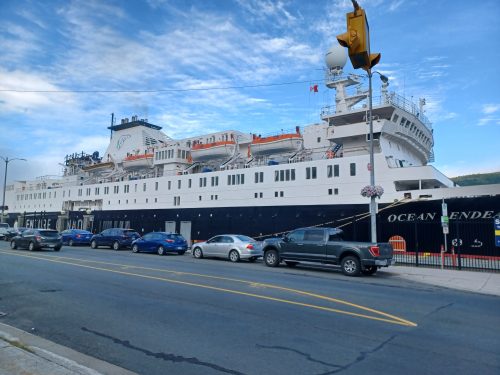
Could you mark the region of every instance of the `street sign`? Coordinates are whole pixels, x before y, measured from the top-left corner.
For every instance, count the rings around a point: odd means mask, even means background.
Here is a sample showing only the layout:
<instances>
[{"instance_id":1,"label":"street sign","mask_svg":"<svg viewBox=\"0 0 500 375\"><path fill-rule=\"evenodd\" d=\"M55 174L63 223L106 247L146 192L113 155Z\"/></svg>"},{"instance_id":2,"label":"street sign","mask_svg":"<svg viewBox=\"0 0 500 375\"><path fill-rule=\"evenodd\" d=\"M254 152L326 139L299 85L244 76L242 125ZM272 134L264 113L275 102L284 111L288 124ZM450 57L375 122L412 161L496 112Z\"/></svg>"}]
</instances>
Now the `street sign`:
<instances>
[{"instance_id":1,"label":"street sign","mask_svg":"<svg viewBox=\"0 0 500 375\"><path fill-rule=\"evenodd\" d=\"M498 247L500 247L500 214L494 217L494 229L495 241L495 245Z\"/></svg>"},{"instance_id":2,"label":"street sign","mask_svg":"<svg viewBox=\"0 0 500 375\"><path fill-rule=\"evenodd\" d=\"M442 207L442 216L446 216L447 218L448 214L447 209L447 205L443 200Z\"/></svg>"}]
</instances>

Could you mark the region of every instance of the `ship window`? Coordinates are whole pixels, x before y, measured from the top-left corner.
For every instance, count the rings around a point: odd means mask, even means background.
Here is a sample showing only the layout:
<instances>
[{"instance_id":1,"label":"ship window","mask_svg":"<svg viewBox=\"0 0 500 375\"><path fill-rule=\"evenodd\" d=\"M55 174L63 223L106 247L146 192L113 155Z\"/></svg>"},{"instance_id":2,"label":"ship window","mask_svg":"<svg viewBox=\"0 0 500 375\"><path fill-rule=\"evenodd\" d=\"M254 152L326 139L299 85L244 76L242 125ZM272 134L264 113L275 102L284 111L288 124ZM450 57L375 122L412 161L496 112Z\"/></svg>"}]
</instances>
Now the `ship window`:
<instances>
[{"instance_id":1,"label":"ship window","mask_svg":"<svg viewBox=\"0 0 500 375\"><path fill-rule=\"evenodd\" d=\"M321 141L321 137L317 137L317 143L320 143Z\"/></svg>"},{"instance_id":2,"label":"ship window","mask_svg":"<svg viewBox=\"0 0 500 375\"><path fill-rule=\"evenodd\" d=\"M289 181L290 179L290 171L288 168L285 172L285 177L286 181Z\"/></svg>"},{"instance_id":3,"label":"ship window","mask_svg":"<svg viewBox=\"0 0 500 375\"><path fill-rule=\"evenodd\" d=\"M258 197L258 193L254 193L254 198L257 198Z\"/></svg>"},{"instance_id":4,"label":"ship window","mask_svg":"<svg viewBox=\"0 0 500 375\"><path fill-rule=\"evenodd\" d=\"M278 197L278 193L279 192L275 191L275 197Z\"/></svg>"},{"instance_id":5,"label":"ship window","mask_svg":"<svg viewBox=\"0 0 500 375\"><path fill-rule=\"evenodd\" d=\"M117 194L119 193L119 186L114 186L114 193Z\"/></svg>"},{"instance_id":6,"label":"ship window","mask_svg":"<svg viewBox=\"0 0 500 375\"><path fill-rule=\"evenodd\" d=\"M350 163L350 176L355 176L356 174L356 163Z\"/></svg>"},{"instance_id":7,"label":"ship window","mask_svg":"<svg viewBox=\"0 0 500 375\"><path fill-rule=\"evenodd\" d=\"M407 119L405 127L408 128L410 125L410 121L408 120Z\"/></svg>"},{"instance_id":8,"label":"ship window","mask_svg":"<svg viewBox=\"0 0 500 375\"><path fill-rule=\"evenodd\" d=\"M82 189L78 189L78 196L82 196Z\"/></svg>"},{"instance_id":9,"label":"ship window","mask_svg":"<svg viewBox=\"0 0 500 375\"><path fill-rule=\"evenodd\" d=\"M285 179L285 172L284 170L280 170L280 181L284 181Z\"/></svg>"},{"instance_id":10,"label":"ship window","mask_svg":"<svg viewBox=\"0 0 500 375\"><path fill-rule=\"evenodd\" d=\"M291 180L294 181L295 179L295 169L291 169Z\"/></svg>"},{"instance_id":11,"label":"ship window","mask_svg":"<svg viewBox=\"0 0 500 375\"><path fill-rule=\"evenodd\" d=\"M334 194L337 195L338 195L338 188L335 188L334 190Z\"/></svg>"},{"instance_id":12,"label":"ship window","mask_svg":"<svg viewBox=\"0 0 500 375\"><path fill-rule=\"evenodd\" d=\"M279 171L275 171L275 181L279 181Z\"/></svg>"},{"instance_id":13,"label":"ship window","mask_svg":"<svg viewBox=\"0 0 500 375\"><path fill-rule=\"evenodd\" d=\"M199 199L200 202L202 200L202 196L200 194Z\"/></svg>"},{"instance_id":14,"label":"ship window","mask_svg":"<svg viewBox=\"0 0 500 375\"><path fill-rule=\"evenodd\" d=\"M159 183L157 182L155 182L155 189L157 192L159 185Z\"/></svg>"},{"instance_id":15,"label":"ship window","mask_svg":"<svg viewBox=\"0 0 500 375\"><path fill-rule=\"evenodd\" d=\"M105 187L104 190L104 194L109 194L109 187Z\"/></svg>"},{"instance_id":16,"label":"ship window","mask_svg":"<svg viewBox=\"0 0 500 375\"><path fill-rule=\"evenodd\" d=\"M333 166L329 165L327 167L327 177L330 178L333 176Z\"/></svg>"},{"instance_id":17,"label":"ship window","mask_svg":"<svg viewBox=\"0 0 500 375\"><path fill-rule=\"evenodd\" d=\"M168 181L167 184L168 191L169 190L171 189L171 181Z\"/></svg>"},{"instance_id":18,"label":"ship window","mask_svg":"<svg viewBox=\"0 0 500 375\"><path fill-rule=\"evenodd\" d=\"M145 202L148 203L148 198L146 198Z\"/></svg>"},{"instance_id":19,"label":"ship window","mask_svg":"<svg viewBox=\"0 0 500 375\"><path fill-rule=\"evenodd\" d=\"M178 189L181 189L182 183L182 181L180 180L178 180Z\"/></svg>"},{"instance_id":20,"label":"ship window","mask_svg":"<svg viewBox=\"0 0 500 375\"><path fill-rule=\"evenodd\" d=\"M317 168L315 167L307 167L306 170L306 179L316 179L317 177Z\"/></svg>"},{"instance_id":21,"label":"ship window","mask_svg":"<svg viewBox=\"0 0 500 375\"><path fill-rule=\"evenodd\" d=\"M397 123L399 116L396 114L394 114L393 118L393 122L396 123Z\"/></svg>"},{"instance_id":22,"label":"ship window","mask_svg":"<svg viewBox=\"0 0 500 375\"><path fill-rule=\"evenodd\" d=\"M333 189L329 188L328 190L328 194L331 195L333 194Z\"/></svg>"},{"instance_id":23,"label":"ship window","mask_svg":"<svg viewBox=\"0 0 500 375\"><path fill-rule=\"evenodd\" d=\"M96 187L95 190L95 195L99 195L99 187Z\"/></svg>"},{"instance_id":24,"label":"ship window","mask_svg":"<svg viewBox=\"0 0 500 375\"><path fill-rule=\"evenodd\" d=\"M283 197L284 196L284 192L282 191L280 191L280 197Z\"/></svg>"},{"instance_id":25,"label":"ship window","mask_svg":"<svg viewBox=\"0 0 500 375\"><path fill-rule=\"evenodd\" d=\"M262 183L264 178L264 173L262 172L255 172L255 183Z\"/></svg>"},{"instance_id":26,"label":"ship window","mask_svg":"<svg viewBox=\"0 0 500 375\"><path fill-rule=\"evenodd\" d=\"M337 164L335 165L334 166L334 177L339 177L339 165Z\"/></svg>"},{"instance_id":27,"label":"ship window","mask_svg":"<svg viewBox=\"0 0 500 375\"><path fill-rule=\"evenodd\" d=\"M260 198L263 198L263 194L261 191L259 194Z\"/></svg>"},{"instance_id":28,"label":"ship window","mask_svg":"<svg viewBox=\"0 0 500 375\"><path fill-rule=\"evenodd\" d=\"M137 192L137 190L138 184L135 184L134 189L135 192Z\"/></svg>"},{"instance_id":29,"label":"ship window","mask_svg":"<svg viewBox=\"0 0 500 375\"><path fill-rule=\"evenodd\" d=\"M401 121L400 122L400 126L404 126L406 122L406 118L402 117Z\"/></svg>"},{"instance_id":30,"label":"ship window","mask_svg":"<svg viewBox=\"0 0 500 375\"><path fill-rule=\"evenodd\" d=\"M157 203L157 198L155 198L155 203Z\"/></svg>"},{"instance_id":31,"label":"ship window","mask_svg":"<svg viewBox=\"0 0 500 375\"><path fill-rule=\"evenodd\" d=\"M145 193L146 189L146 183L143 183L143 190Z\"/></svg>"},{"instance_id":32,"label":"ship window","mask_svg":"<svg viewBox=\"0 0 500 375\"><path fill-rule=\"evenodd\" d=\"M188 188L191 188L192 184L192 179L188 179Z\"/></svg>"}]
</instances>

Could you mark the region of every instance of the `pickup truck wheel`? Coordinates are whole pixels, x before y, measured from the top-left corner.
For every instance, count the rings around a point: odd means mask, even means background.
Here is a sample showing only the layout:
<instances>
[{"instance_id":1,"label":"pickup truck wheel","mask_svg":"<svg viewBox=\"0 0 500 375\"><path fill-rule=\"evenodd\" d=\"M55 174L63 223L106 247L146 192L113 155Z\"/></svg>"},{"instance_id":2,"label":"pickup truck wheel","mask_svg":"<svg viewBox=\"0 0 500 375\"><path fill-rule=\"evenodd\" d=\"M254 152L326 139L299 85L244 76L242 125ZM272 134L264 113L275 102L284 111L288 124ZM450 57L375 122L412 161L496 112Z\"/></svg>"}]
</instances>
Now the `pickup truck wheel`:
<instances>
[{"instance_id":1,"label":"pickup truck wheel","mask_svg":"<svg viewBox=\"0 0 500 375\"><path fill-rule=\"evenodd\" d=\"M269 250L267 250L264 255L264 261L267 266L272 267L277 267L279 264L279 256L277 251L273 249Z\"/></svg>"},{"instance_id":2,"label":"pickup truck wheel","mask_svg":"<svg viewBox=\"0 0 500 375\"><path fill-rule=\"evenodd\" d=\"M360 266L360 262L358 258L354 256L348 256L344 258L343 257L341 264L342 271L344 275L349 276L357 276L359 275L361 271Z\"/></svg>"},{"instance_id":3,"label":"pickup truck wheel","mask_svg":"<svg viewBox=\"0 0 500 375\"><path fill-rule=\"evenodd\" d=\"M369 266L362 270L362 273L365 275L372 275L376 273L378 269L376 266Z\"/></svg>"},{"instance_id":4,"label":"pickup truck wheel","mask_svg":"<svg viewBox=\"0 0 500 375\"><path fill-rule=\"evenodd\" d=\"M297 262L285 261L285 264L289 267L293 268L294 267L299 263Z\"/></svg>"},{"instance_id":5,"label":"pickup truck wheel","mask_svg":"<svg viewBox=\"0 0 500 375\"><path fill-rule=\"evenodd\" d=\"M90 243L92 249L96 249L98 246L97 247L97 242L95 240L91 241L91 245Z\"/></svg>"}]
</instances>

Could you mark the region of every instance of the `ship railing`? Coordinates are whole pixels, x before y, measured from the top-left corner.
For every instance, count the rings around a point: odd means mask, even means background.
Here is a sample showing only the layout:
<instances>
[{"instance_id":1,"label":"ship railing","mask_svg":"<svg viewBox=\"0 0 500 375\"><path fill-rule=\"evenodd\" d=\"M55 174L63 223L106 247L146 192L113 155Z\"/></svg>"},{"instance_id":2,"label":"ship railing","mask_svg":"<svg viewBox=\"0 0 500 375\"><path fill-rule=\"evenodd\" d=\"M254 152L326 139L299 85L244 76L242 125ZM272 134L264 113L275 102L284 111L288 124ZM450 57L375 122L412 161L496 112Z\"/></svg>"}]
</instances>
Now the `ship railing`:
<instances>
[{"instance_id":1,"label":"ship railing","mask_svg":"<svg viewBox=\"0 0 500 375\"><path fill-rule=\"evenodd\" d=\"M431 132L432 130L432 124L424 114L420 112L420 108L414 103L410 100L400 95L393 93L388 94L380 96L373 96L373 107L381 106L392 105L409 113L413 115L419 119ZM336 105L331 105L322 107L321 112L321 118L332 116L336 114ZM367 110L367 106L365 102L364 104L359 104L351 107L351 111Z\"/></svg>"}]
</instances>

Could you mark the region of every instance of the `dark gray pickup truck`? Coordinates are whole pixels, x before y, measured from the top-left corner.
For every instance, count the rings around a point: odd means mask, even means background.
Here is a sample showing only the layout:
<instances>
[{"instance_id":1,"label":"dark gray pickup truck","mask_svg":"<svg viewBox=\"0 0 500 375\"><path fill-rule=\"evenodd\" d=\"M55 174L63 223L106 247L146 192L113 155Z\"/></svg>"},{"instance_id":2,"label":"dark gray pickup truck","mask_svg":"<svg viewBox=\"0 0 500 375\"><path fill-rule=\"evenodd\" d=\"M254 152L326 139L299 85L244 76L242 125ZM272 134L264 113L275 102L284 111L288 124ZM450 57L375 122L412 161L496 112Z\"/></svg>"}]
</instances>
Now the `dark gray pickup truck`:
<instances>
[{"instance_id":1,"label":"dark gray pickup truck","mask_svg":"<svg viewBox=\"0 0 500 375\"><path fill-rule=\"evenodd\" d=\"M318 263L340 265L343 273L349 276L357 276L362 273L369 275L373 274L381 267L387 267L394 264L392 244L386 243L378 243L374 245L370 243L345 241L342 238L342 230L337 228L322 228L313 227L309 228L300 228L290 232L282 238L271 238L263 241L264 262L267 266L274 267L278 266L281 261L285 262L287 266L293 267L300 262L313 262Z\"/></svg>"}]
</instances>

